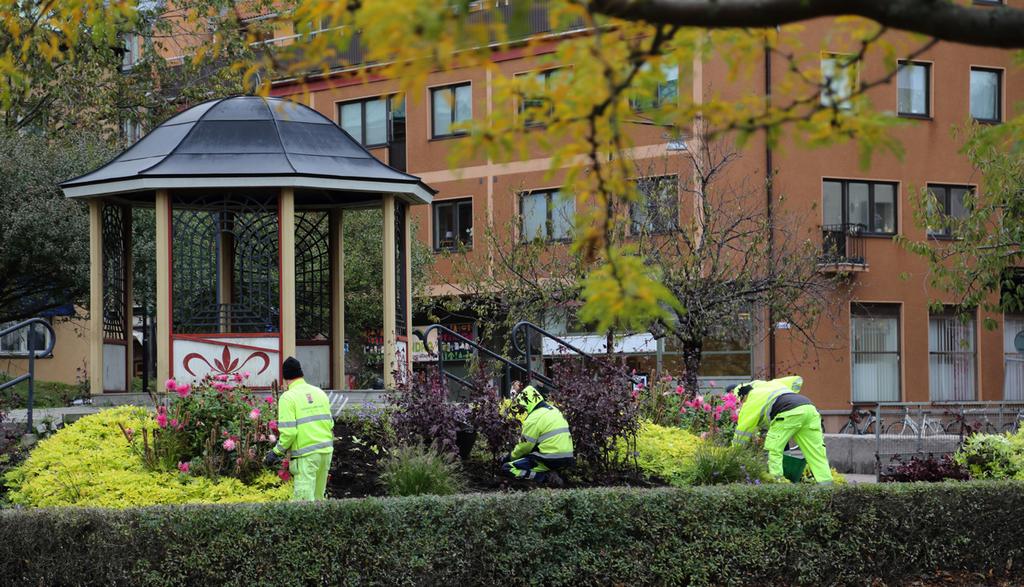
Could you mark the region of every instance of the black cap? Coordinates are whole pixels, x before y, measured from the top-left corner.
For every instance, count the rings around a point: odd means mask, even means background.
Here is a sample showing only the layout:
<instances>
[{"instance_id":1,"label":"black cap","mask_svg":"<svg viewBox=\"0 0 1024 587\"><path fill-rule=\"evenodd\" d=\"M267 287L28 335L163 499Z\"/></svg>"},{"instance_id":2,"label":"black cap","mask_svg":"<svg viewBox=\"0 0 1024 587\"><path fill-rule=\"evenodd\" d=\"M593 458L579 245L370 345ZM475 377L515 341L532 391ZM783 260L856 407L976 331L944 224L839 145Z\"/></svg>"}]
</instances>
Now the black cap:
<instances>
[{"instance_id":1,"label":"black cap","mask_svg":"<svg viewBox=\"0 0 1024 587\"><path fill-rule=\"evenodd\" d=\"M293 357L287 357L283 363L282 368L282 375L283 379L288 380L297 379L302 377L303 373L301 365L299 361Z\"/></svg>"},{"instance_id":2,"label":"black cap","mask_svg":"<svg viewBox=\"0 0 1024 587\"><path fill-rule=\"evenodd\" d=\"M726 393L730 393L734 391L740 385L738 384L733 384L726 387Z\"/></svg>"}]
</instances>

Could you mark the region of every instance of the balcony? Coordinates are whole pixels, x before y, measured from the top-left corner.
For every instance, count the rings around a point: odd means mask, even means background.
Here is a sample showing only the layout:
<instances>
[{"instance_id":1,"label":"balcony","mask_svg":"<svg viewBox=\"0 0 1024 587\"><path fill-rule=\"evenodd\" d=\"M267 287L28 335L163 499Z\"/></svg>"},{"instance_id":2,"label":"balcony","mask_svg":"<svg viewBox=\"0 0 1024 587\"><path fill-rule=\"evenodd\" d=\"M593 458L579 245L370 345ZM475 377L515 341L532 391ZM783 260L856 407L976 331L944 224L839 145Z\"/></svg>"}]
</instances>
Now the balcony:
<instances>
[{"instance_id":1,"label":"balcony","mask_svg":"<svg viewBox=\"0 0 1024 587\"><path fill-rule=\"evenodd\" d=\"M865 245L863 235L866 228L863 224L848 224L822 225L822 241L823 245L822 254L819 258L818 265L820 271L831 273L842 273L867 271L868 267L865 254Z\"/></svg>"}]
</instances>

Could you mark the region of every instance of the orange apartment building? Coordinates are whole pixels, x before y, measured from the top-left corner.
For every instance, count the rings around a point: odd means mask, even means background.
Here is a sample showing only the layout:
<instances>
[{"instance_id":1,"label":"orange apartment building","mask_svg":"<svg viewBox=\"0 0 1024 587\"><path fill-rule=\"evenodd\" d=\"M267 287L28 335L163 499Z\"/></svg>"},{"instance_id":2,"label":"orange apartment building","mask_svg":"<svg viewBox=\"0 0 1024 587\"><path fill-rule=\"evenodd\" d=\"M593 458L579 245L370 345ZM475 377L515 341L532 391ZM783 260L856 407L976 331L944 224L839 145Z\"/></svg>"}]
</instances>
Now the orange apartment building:
<instances>
[{"instance_id":1,"label":"orange apartment building","mask_svg":"<svg viewBox=\"0 0 1024 587\"><path fill-rule=\"evenodd\" d=\"M894 131L906 151L902 158L877 153L867 169L861 167L855 144L806 151L789 138L769 152L762 137L747 142L737 171L761 182L774 172L773 191L786 194L786 210L807 218L807 234L835 252L836 238L843 242L837 264L848 273L850 296L835 300L835 318L818 323L818 347L810 348L780 322L766 332L752 333L749 344L707 352L701 382L722 384L753 378L797 372L805 378L805 391L825 413L846 414L851 403L879 401L927 401L1024 400L1024 315L991 315L977 311L965 326L950 314L930 312L930 301L956 302L950 296L929 287L927 263L892 240L899 234L914 240L941 240L949 235L928 235L913 222L912 193L926 186L936 192L950 214L962 213L961 197L968 190L985 190L984 181L963 155L950 129L973 119L995 124L1019 113L1016 103L1024 99L1024 76L1009 51L939 43L904 66L889 84L871 88L867 95L876 109L894 112L912 122ZM550 160L540 151L523 160L499 163L481 156L450 169L448 153L464 137L451 131L450 124L516 105L494 102L489 72L483 68L436 72L414 96L392 102L400 84L393 80L355 77L348 68L300 84L285 79L274 84L272 94L301 100L333 120L381 160L418 176L439 191L430 207L414 208L421 240L437 252L462 242L481 263L487 261L482 243L473 243L485 227L500 228L515 221L535 235L556 240L569 228L559 221L537 221L536 212L548 206L571 217L575 202L555 196L561 180L548 174ZM676 77L674 91L694 98L762 94L773 87L769 72L786 66L778 57L767 59L753 78L731 82L724 66L710 59L694 64L692 77ZM678 372L680 363L664 342L640 333L622 342L640 372L650 376ZM552 42L529 51L517 46L495 51L493 59L504 76L557 67L543 57L556 46ZM664 159L678 149L660 128L635 124L629 131L638 151ZM801 40L806 47L822 44L833 21L824 19L806 23ZM872 80L885 72L881 61L862 63L859 76ZM578 344L604 344L604 336L571 333ZM276 26L274 42L288 42L293 32ZM459 331L475 331L463 318L451 324ZM686 216L688 203L680 197L677 214ZM448 261L438 254L436 267L444 273ZM985 318L995 319L996 330L982 328ZM832 66L827 52L823 52L823 67ZM543 32L546 19L538 19L536 31ZM821 271L834 271L837 263L829 263ZM827 48L840 54L849 48Z\"/></svg>"}]
</instances>

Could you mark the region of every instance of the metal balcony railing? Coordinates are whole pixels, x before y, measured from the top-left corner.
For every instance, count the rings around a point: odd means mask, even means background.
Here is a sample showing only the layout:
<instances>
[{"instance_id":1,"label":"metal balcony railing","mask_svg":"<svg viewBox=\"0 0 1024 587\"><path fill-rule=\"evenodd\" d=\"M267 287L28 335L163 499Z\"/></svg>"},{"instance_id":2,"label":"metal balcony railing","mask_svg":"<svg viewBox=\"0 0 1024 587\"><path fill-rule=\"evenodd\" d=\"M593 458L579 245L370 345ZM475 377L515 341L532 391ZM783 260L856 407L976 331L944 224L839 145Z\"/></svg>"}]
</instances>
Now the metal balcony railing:
<instances>
[{"instance_id":1,"label":"metal balcony railing","mask_svg":"<svg viewBox=\"0 0 1024 587\"><path fill-rule=\"evenodd\" d=\"M822 225L822 236L823 248L819 263L823 265L855 265L866 266L865 247L862 235L867 228L862 224L843 223L845 224Z\"/></svg>"}]
</instances>

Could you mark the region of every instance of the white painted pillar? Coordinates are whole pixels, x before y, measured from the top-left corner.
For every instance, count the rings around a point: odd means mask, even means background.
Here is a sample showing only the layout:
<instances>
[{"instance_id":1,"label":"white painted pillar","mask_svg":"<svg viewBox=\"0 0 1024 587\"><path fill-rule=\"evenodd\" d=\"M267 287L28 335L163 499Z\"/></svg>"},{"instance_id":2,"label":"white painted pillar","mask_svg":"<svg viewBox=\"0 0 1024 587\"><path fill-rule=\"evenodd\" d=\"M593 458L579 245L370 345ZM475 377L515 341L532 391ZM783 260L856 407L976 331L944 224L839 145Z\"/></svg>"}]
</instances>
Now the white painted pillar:
<instances>
[{"instance_id":1,"label":"white painted pillar","mask_svg":"<svg viewBox=\"0 0 1024 587\"><path fill-rule=\"evenodd\" d=\"M395 195L388 194L383 197L383 293L383 377L386 389L394 389L396 384L394 373L397 365L396 360L396 299L397 295L396 284Z\"/></svg>"},{"instance_id":2,"label":"white painted pillar","mask_svg":"<svg viewBox=\"0 0 1024 587\"><path fill-rule=\"evenodd\" d=\"M295 225L294 188L282 188L280 196L280 256L281 298L280 325L282 345L281 352L282 359L296 355L296 303L295 282L296 278L295 261Z\"/></svg>"},{"instance_id":3,"label":"white painted pillar","mask_svg":"<svg viewBox=\"0 0 1024 587\"><path fill-rule=\"evenodd\" d=\"M156 360L157 365L155 387L158 391L162 386L162 379L173 376L173 368L171 364L171 332L172 328L171 305L171 243L170 238L172 226L170 194L167 190L157 190L155 200L155 217L156 287L156 331L155 336L157 349Z\"/></svg>"}]
</instances>

